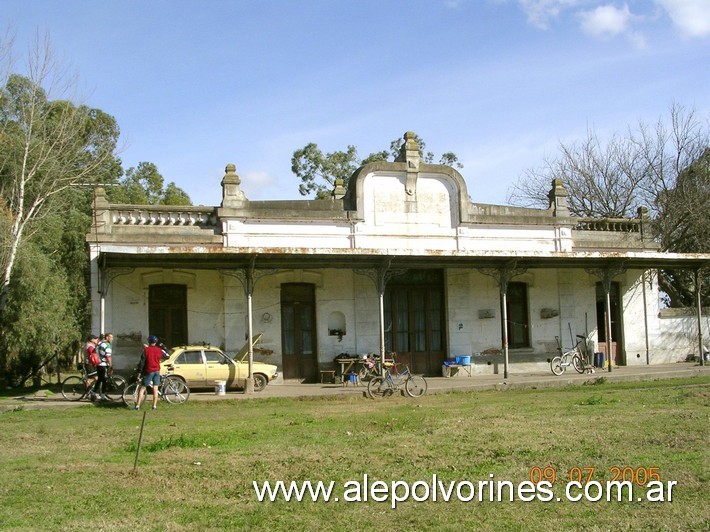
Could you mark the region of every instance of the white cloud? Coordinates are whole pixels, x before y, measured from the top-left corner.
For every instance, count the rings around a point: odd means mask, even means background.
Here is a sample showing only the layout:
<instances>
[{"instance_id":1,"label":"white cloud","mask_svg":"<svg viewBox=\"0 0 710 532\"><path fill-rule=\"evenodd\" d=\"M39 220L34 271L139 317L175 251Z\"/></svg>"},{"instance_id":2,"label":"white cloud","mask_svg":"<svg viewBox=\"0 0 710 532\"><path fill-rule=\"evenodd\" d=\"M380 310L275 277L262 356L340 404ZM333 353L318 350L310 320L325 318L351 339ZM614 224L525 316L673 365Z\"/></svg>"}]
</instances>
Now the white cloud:
<instances>
[{"instance_id":1,"label":"white cloud","mask_svg":"<svg viewBox=\"0 0 710 532\"><path fill-rule=\"evenodd\" d=\"M648 22L652 17L651 13L633 14L626 3L619 5L618 2L590 0L514 0L527 17L528 23L540 29L547 30L551 24L563 20L566 13L572 13L579 19L582 32L595 37L608 38L624 35L636 48L643 48L646 44L646 36L636 27ZM683 36L694 38L710 36L710 0L653 0L668 17ZM494 3L505 3L509 0L488 0ZM644 12L642 3L635 6Z\"/></svg>"},{"instance_id":2,"label":"white cloud","mask_svg":"<svg viewBox=\"0 0 710 532\"><path fill-rule=\"evenodd\" d=\"M701 37L710 35L710 6L708 0L656 0L657 4L666 10L673 22L684 35L691 37Z\"/></svg>"},{"instance_id":3,"label":"white cloud","mask_svg":"<svg viewBox=\"0 0 710 532\"><path fill-rule=\"evenodd\" d=\"M550 20L558 18L562 11L575 6L579 4L579 0L518 0L518 4L526 14L529 23L541 29L547 29L549 25Z\"/></svg>"},{"instance_id":4,"label":"white cloud","mask_svg":"<svg viewBox=\"0 0 710 532\"><path fill-rule=\"evenodd\" d=\"M241 189L249 199L261 199L274 198L279 194L273 190L279 187L279 180L273 176L266 172L260 171L254 172L246 172L240 176L242 185Z\"/></svg>"},{"instance_id":5,"label":"white cloud","mask_svg":"<svg viewBox=\"0 0 710 532\"><path fill-rule=\"evenodd\" d=\"M626 4L620 9L611 5L600 6L590 11L584 11L579 14L582 30L589 35L598 36L616 36L629 32L632 16Z\"/></svg>"}]
</instances>

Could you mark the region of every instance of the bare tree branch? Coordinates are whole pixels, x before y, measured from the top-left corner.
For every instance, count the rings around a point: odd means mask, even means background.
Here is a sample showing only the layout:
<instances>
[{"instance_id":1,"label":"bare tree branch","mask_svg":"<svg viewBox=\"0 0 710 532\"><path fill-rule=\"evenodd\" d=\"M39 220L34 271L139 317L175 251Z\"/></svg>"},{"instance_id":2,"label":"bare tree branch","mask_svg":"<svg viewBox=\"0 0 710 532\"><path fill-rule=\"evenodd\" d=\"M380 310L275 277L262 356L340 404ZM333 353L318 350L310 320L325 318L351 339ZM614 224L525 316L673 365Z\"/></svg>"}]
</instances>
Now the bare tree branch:
<instances>
[{"instance_id":1,"label":"bare tree branch","mask_svg":"<svg viewBox=\"0 0 710 532\"><path fill-rule=\"evenodd\" d=\"M76 183L92 181L103 164L112 157L116 146L118 129L96 134L96 114L86 106L75 103L76 76L72 75L55 60L49 37L37 38L27 57L26 77L12 73L13 65L4 65L0 103L0 196L4 216L0 273L0 314L5 307L19 247L28 236L33 224L53 209L55 197ZM6 51L1 57L8 59L12 54Z\"/></svg>"}]
</instances>

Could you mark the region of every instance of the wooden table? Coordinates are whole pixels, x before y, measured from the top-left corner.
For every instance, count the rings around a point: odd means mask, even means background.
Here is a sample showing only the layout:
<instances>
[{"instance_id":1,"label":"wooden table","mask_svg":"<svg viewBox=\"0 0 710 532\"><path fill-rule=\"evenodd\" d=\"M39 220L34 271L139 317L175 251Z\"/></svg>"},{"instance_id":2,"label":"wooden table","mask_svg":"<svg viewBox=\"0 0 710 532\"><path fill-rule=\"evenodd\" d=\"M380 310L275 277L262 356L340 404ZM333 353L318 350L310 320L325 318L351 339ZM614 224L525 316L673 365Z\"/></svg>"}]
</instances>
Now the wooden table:
<instances>
[{"instance_id":1,"label":"wooden table","mask_svg":"<svg viewBox=\"0 0 710 532\"><path fill-rule=\"evenodd\" d=\"M357 373L357 369L356 364L361 360L358 358L341 358L336 360L340 367L340 374L341 382L345 385L348 380L347 376L351 373Z\"/></svg>"},{"instance_id":2,"label":"wooden table","mask_svg":"<svg viewBox=\"0 0 710 532\"><path fill-rule=\"evenodd\" d=\"M460 364L454 364L450 365L442 365L442 375L448 378L453 376L457 374L459 370L463 369L468 375L470 378L472 375L472 371L471 364L464 365Z\"/></svg>"}]
</instances>

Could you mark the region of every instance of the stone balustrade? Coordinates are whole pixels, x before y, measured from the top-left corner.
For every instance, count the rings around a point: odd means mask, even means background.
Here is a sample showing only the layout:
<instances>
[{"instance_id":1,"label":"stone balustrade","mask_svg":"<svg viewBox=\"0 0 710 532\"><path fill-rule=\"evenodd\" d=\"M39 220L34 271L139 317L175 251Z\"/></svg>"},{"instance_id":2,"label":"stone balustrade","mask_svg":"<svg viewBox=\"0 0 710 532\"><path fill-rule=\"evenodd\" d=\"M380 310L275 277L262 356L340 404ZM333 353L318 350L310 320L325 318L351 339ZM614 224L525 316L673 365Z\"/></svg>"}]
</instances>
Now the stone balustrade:
<instances>
[{"instance_id":1,"label":"stone balustrade","mask_svg":"<svg viewBox=\"0 0 710 532\"><path fill-rule=\"evenodd\" d=\"M586 231L620 232L627 233L641 233L641 223L639 219L615 218L583 218L578 220L574 227L575 230Z\"/></svg>"},{"instance_id":2,"label":"stone balustrade","mask_svg":"<svg viewBox=\"0 0 710 532\"><path fill-rule=\"evenodd\" d=\"M110 219L112 224L117 225L152 226L183 226L216 227L218 223L218 218L215 207L169 206L139 206L111 205L110 210Z\"/></svg>"}]
</instances>

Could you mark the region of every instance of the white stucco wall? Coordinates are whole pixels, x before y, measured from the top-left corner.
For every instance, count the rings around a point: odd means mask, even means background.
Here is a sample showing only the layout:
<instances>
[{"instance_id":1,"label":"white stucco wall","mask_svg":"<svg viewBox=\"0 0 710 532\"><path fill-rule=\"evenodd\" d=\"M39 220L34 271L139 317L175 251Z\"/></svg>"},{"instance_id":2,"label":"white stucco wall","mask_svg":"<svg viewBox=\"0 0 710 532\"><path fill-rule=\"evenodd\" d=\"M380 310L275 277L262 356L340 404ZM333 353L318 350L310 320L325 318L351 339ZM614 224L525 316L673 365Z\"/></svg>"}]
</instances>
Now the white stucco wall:
<instances>
[{"instance_id":1,"label":"white stucco wall","mask_svg":"<svg viewBox=\"0 0 710 532\"><path fill-rule=\"evenodd\" d=\"M203 270L182 271L140 268L128 274L115 277L110 286L105 319L106 331L114 333L114 363L118 369L132 368L139 359L142 347L151 333L149 329L149 288L151 284L162 283L187 284L188 327L188 342L193 343L209 343L213 345L224 346L225 315L221 274L215 271Z\"/></svg>"},{"instance_id":2,"label":"white stucco wall","mask_svg":"<svg viewBox=\"0 0 710 532\"><path fill-rule=\"evenodd\" d=\"M697 315L694 309L668 309L660 313L658 322L661 334L664 340L664 349L652 362L660 363L665 362L675 362L684 361L691 357L698 359L699 348L698 343L698 328ZM703 338L704 352L710 351L710 312L706 306L701 319L701 323Z\"/></svg>"},{"instance_id":3,"label":"white stucco wall","mask_svg":"<svg viewBox=\"0 0 710 532\"><path fill-rule=\"evenodd\" d=\"M136 362L148 334L148 306L149 286L154 283L176 282L187 285L189 342L216 344L232 355L243 346L247 333L247 303L241 282L233 276L206 270L177 271L143 268L114 278L111 284L105 318L106 330L114 333L115 363L118 369L131 368ZM264 334L259 346L273 351L272 355L254 354L256 359L282 366L280 295L282 283L310 282L316 286L316 323L319 364L328 365L339 353L360 354L379 352L379 302L373 279L350 270L325 269L281 271L258 275L253 297L253 333ZM515 277L513 281L527 283L531 347L509 350L510 371L546 370L547 360L556 354L555 336L559 336L565 348L572 346L570 335L587 334L592 352L598 350L595 287L597 278L583 270L548 270L529 271ZM477 372L501 372L501 358L499 290L496 280L477 269L447 269L445 276L448 357L472 355ZM697 353L697 322L694 314L659 317L656 279L646 285L646 300L649 306L648 325L650 362L654 364L685 360L688 354ZM646 336L641 271L629 271L617 277L622 295L624 348L628 365L646 364ZM341 337L329 334L329 323L334 321L344 324L345 334ZM707 314L702 319L706 341L710 338L710 318ZM482 352L497 352L498 359L493 363Z\"/></svg>"}]
</instances>

